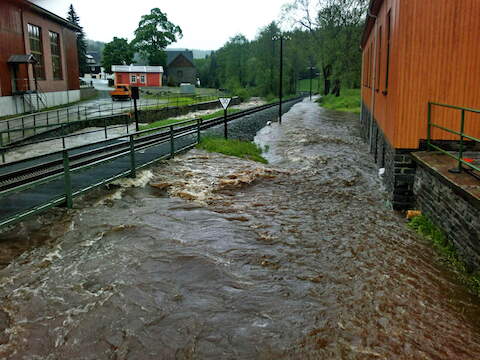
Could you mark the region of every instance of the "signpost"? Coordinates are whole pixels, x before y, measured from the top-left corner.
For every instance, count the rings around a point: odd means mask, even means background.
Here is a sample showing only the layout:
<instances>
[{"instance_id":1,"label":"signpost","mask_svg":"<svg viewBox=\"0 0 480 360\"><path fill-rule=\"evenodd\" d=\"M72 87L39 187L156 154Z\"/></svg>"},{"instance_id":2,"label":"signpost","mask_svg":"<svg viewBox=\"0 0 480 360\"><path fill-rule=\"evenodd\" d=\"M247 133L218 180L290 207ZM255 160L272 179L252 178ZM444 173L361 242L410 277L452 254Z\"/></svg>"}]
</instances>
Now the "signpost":
<instances>
[{"instance_id":1,"label":"signpost","mask_svg":"<svg viewBox=\"0 0 480 360\"><path fill-rule=\"evenodd\" d=\"M228 128L227 124L228 106L229 106L232 99L233 98L219 98L219 100L224 110L224 136L226 140L228 137Z\"/></svg>"}]
</instances>

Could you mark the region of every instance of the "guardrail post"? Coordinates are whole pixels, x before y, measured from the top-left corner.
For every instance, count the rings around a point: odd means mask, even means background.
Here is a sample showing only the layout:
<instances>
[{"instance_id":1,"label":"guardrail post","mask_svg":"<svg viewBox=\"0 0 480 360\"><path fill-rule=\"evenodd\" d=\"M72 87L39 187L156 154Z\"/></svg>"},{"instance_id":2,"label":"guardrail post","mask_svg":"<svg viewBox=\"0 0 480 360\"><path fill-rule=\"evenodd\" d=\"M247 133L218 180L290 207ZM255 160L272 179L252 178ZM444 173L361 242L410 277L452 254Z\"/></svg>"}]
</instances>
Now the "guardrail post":
<instances>
[{"instance_id":1,"label":"guardrail post","mask_svg":"<svg viewBox=\"0 0 480 360\"><path fill-rule=\"evenodd\" d=\"M109 138L108 137L107 128L106 118L104 118L104 129L105 139Z\"/></svg>"},{"instance_id":2,"label":"guardrail post","mask_svg":"<svg viewBox=\"0 0 480 360\"><path fill-rule=\"evenodd\" d=\"M70 118L69 109L68 106L66 110L67 110L67 121L65 122L69 122L69 116Z\"/></svg>"},{"instance_id":3,"label":"guardrail post","mask_svg":"<svg viewBox=\"0 0 480 360\"><path fill-rule=\"evenodd\" d=\"M0 148L2 163L5 163L5 150L3 148L3 133L0 133Z\"/></svg>"},{"instance_id":4,"label":"guardrail post","mask_svg":"<svg viewBox=\"0 0 480 360\"><path fill-rule=\"evenodd\" d=\"M131 171L130 176L133 178L137 177L136 176L136 166L135 149L134 136L132 135L129 136L130 146L130 153L131 167Z\"/></svg>"},{"instance_id":5,"label":"guardrail post","mask_svg":"<svg viewBox=\"0 0 480 360\"><path fill-rule=\"evenodd\" d=\"M464 139L465 121L465 110L462 109L461 113L460 138L459 158L458 163L458 172L461 172L462 170L462 162L464 150Z\"/></svg>"},{"instance_id":6,"label":"guardrail post","mask_svg":"<svg viewBox=\"0 0 480 360\"><path fill-rule=\"evenodd\" d=\"M24 117L22 117L22 137L25 137L25 126Z\"/></svg>"},{"instance_id":7,"label":"guardrail post","mask_svg":"<svg viewBox=\"0 0 480 360\"><path fill-rule=\"evenodd\" d=\"M61 110L57 110L57 124L61 123L60 122L59 111Z\"/></svg>"},{"instance_id":8,"label":"guardrail post","mask_svg":"<svg viewBox=\"0 0 480 360\"><path fill-rule=\"evenodd\" d=\"M34 114L33 117L33 130L35 136L36 134L36 114Z\"/></svg>"},{"instance_id":9,"label":"guardrail post","mask_svg":"<svg viewBox=\"0 0 480 360\"><path fill-rule=\"evenodd\" d=\"M427 151L430 151L431 139L431 123L432 105L430 101L428 104L427 127Z\"/></svg>"},{"instance_id":10,"label":"guardrail post","mask_svg":"<svg viewBox=\"0 0 480 360\"><path fill-rule=\"evenodd\" d=\"M62 122L61 126L62 140L62 146L64 150L66 146L65 145L65 138L64 125Z\"/></svg>"},{"instance_id":11,"label":"guardrail post","mask_svg":"<svg viewBox=\"0 0 480 360\"><path fill-rule=\"evenodd\" d=\"M62 154L63 154L64 177L66 205L69 209L73 208L73 203L72 186L71 181L70 166L69 161L68 150L63 150Z\"/></svg>"},{"instance_id":12,"label":"guardrail post","mask_svg":"<svg viewBox=\"0 0 480 360\"><path fill-rule=\"evenodd\" d=\"M202 121L202 119L197 119L197 143L199 144L201 140L201 126L200 128Z\"/></svg>"},{"instance_id":13,"label":"guardrail post","mask_svg":"<svg viewBox=\"0 0 480 360\"><path fill-rule=\"evenodd\" d=\"M173 126L170 126L170 148L171 158L173 158L175 154L174 139L174 131Z\"/></svg>"},{"instance_id":14,"label":"guardrail post","mask_svg":"<svg viewBox=\"0 0 480 360\"><path fill-rule=\"evenodd\" d=\"M11 142L10 126L10 123L11 122L7 121L7 140L10 145Z\"/></svg>"}]
</instances>

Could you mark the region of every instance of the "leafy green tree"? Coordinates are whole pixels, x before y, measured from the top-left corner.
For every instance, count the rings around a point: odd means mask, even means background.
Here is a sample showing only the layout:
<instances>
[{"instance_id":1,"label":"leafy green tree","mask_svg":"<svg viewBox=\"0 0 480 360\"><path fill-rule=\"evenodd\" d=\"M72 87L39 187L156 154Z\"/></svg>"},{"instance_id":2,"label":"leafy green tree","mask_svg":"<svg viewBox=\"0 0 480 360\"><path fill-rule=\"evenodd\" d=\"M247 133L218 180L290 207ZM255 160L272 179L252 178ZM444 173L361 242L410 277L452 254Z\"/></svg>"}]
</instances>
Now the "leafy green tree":
<instances>
[{"instance_id":1,"label":"leafy green tree","mask_svg":"<svg viewBox=\"0 0 480 360\"><path fill-rule=\"evenodd\" d=\"M113 41L106 43L104 47L102 59L102 65L107 73L111 73L111 69L112 65L130 64L133 62L135 53L133 46L129 43L127 39L114 37Z\"/></svg>"},{"instance_id":2,"label":"leafy green tree","mask_svg":"<svg viewBox=\"0 0 480 360\"><path fill-rule=\"evenodd\" d=\"M84 75L88 71L87 56L86 58L87 52L87 46L85 36L83 29L80 25L80 18L76 13L74 9L73 5L70 5L67 16L67 20L80 28L80 29L77 33L77 46L79 69L80 75Z\"/></svg>"},{"instance_id":3,"label":"leafy green tree","mask_svg":"<svg viewBox=\"0 0 480 360\"><path fill-rule=\"evenodd\" d=\"M165 48L172 43L176 42L177 38L181 38L183 35L181 28L168 20L167 15L158 8L155 8L151 10L150 14L142 16L141 20L138 27L135 32L135 38L132 43L137 51L148 61L149 65L166 65L166 59Z\"/></svg>"}]
</instances>

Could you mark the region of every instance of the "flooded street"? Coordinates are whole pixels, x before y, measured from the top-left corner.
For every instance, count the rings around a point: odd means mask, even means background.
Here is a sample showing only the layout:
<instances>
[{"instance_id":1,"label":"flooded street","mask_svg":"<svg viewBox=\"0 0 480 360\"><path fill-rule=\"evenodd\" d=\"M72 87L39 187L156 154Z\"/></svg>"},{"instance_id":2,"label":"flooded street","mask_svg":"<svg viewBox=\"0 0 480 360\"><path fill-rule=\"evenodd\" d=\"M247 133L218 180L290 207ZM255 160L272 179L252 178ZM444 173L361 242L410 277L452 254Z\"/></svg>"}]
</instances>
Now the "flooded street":
<instances>
[{"instance_id":1,"label":"flooded street","mask_svg":"<svg viewBox=\"0 0 480 360\"><path fill-rule=\"evenodd\" d=\"M0 271L0 358L15 359L476 359L480 351L480 302L456 281L456 276L443 265L428 243L408 230L403 219L389 209L376 168L356 131L357 116L321 110L315 103L305 101L295 105L281 123L266 127L255 137L270 165L195 150L144 172L135 180L122 180L108 190L99 191L77 202L74 211L56 209L1 235L3 256L18 254L22 245L30 249Z\"/></svg>"}]
</instances>

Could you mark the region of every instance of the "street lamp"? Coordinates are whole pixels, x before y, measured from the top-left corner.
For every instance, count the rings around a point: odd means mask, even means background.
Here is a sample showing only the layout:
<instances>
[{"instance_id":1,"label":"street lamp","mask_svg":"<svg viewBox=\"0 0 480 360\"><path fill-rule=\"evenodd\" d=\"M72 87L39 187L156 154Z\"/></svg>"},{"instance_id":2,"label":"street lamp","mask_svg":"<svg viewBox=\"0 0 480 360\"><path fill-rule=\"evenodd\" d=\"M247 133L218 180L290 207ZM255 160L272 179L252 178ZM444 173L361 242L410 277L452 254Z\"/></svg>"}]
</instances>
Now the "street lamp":
<instances>
[{"instance_id":1,"label":"street lamp","mask_svg":"<svg viewBox=\"0 0 480 360\"><path fill-rule=\"evenodd\" d=\"M283 86L283 44L284 40L290 40L290 38L289 37L285 35L280 33L281 34L275 35L272 38L273 41L280 40L280 67L279 71L280 75L279 84L279 115L278 120L279 118L279 122L281 125L282 117L282 108Z\"/></svg>"}]
</instances>

